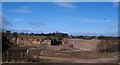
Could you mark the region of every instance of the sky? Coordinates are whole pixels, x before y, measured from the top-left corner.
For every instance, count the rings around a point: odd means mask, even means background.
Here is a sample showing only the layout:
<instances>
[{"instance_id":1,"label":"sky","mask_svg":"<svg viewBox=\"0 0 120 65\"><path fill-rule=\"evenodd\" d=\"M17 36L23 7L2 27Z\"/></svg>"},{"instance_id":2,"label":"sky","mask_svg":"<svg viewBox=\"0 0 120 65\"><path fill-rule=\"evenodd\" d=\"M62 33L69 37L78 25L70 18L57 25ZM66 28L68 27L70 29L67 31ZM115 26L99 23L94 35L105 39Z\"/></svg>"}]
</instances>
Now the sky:
<instances>
[{"instance_id":1,"label":"sky","mask_svg":"<svg viewBox=\"0 0 120 65\"><path fill-rule=\"evenodd\" d=\"M114 2L115 3L111 2L3 2L2 5L2 15L3 21L2 19L3 27L6 29L13 31L22 32L26 32L31 33L29 32L38 33L45 33L58 32L62 32L67 33L70 35L99 35L114 36L118 35L118 4Z\"/></svg>"}]
</instances>

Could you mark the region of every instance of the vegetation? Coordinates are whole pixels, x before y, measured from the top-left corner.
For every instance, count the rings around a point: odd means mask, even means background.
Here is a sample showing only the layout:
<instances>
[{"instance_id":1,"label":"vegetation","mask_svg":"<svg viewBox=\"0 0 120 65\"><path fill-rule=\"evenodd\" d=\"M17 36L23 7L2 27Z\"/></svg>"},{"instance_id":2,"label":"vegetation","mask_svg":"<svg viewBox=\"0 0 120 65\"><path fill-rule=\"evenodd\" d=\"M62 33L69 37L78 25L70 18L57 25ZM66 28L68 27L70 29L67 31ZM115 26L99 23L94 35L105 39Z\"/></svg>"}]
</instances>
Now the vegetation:
<instances>
[{"instance_id":1,"label":"vegetation","mask_svg":"<svg viewBox=\"0 0 120 65\"><path fill-rule=\"evenodd\" d=\"M118 40L100 40L102 41L98 43L97 47L97 51L100 52L114 52L118 51Z\"/></svg>"},{"instance_id":2,"label":"vegetation","mask_svg":"<svg viewBox=\"0 0 120 65\"><path fill-rule=\"evenodd\" d=\"M119 37L105 36L82 36L84 35L78 36L69 36L68 34L64 33L58 33L60 32L52 33L45 34L43 33L39 34L31 33L30 34L26 33L22 33L7 31L5 31L1 34L3 34L2 39L3 40L2 43L3 46L1 47L3 48L2 51L5 51L12 46L14 45L8 40L8 37L11 37L9 38L13 37L18 38L16 37L25 38L31 39L29 38L36 39L49 39L47 38L51 39L51 45L58 45L62 44L61 40L64 38L71 39L85 39L89 40L93 39L97 39L101 40L98 44L96 50L98 51L96 52L91 52L93 51L87 52L82 51L80 52L76 51L74 52L70 52L68 51L73 51L73 50L66 48L60 49L57 53L57 51L50 49L53 47L47 48L38 47L41 49L39 49L34 51L32 55L34 54L38 55L36 54L40 55L40 51L42 56L43 53L43 55L56 56L54 55L61 57L72 57L70 58L74 57L73 58L77 57L75 58L88 59L92 59L109 57L116 56L118 51L119 42L120 42L118 39L120 39ZM40 58L37 58L29 57L27 61L30 62L41 62ZM70 48L73 48L72 44L71 46L70 44ZM49 61L48 59L46 60L46 59L42 61ZM58 47L52 46L56 49ZM32 47L36 48L34 47L37 47L33 45ZM30 48L29 45L28 48ZM42 53L41 51L42 49ZM17 53L16 55L18 55ZM97 53L98 52L100 53Z\"/></svg>"},{"instance_id":3,"label":"vegetation","mask_svg":"<svg viewBox=\"0 0 120 65\"><path fill-rule=\"evenodd\" d=\"M89 40L94 39L107 40L113 39L111 40L116 39L120 39L120 37L106 36L86 36L82 35L76 36L68 35L67 33L55 32L46 34L42 33L29 33L17 32L13 32L6 30L5 29L2 33L2 35L6 36L6 37L10 36L17 37L32 38L36 38L34 39L39 38L45 38L58 37L65 38L63 37L67 38L80 39L85 39Z\"/></svg>"},{"instance_id":4,"label":"vegetation","mask_svg":"<svg viewBox=\"0 0 120 65\"><path fill-rule=\"evenodd\" d=\"M5 51L9 49L7 48L10 48L12 44L13 43L9 42L10 41L6 38L8 37L2 37L2 52L6 52Z\"/></svg>"}]
</instances>

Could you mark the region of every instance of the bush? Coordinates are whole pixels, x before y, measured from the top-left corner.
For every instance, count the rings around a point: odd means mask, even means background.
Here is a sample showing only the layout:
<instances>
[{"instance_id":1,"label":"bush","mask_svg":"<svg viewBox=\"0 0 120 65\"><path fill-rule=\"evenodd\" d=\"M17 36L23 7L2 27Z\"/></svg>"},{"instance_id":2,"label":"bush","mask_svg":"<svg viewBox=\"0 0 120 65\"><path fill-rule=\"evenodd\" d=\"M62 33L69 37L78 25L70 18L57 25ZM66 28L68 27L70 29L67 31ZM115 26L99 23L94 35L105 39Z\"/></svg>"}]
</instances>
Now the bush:
<instances>
[{"instance_id":1,"label":"bush","mask_svg":"<svg viewBox=\"0 0 120 65\"><path fill-rule=\"evenodd\" d=\"M97 47L97 51L100 52L114 52L118 51L118 42L115 40L102 40L98 43Z\"/></svg>"},{"instance_id":2,"label":"bush","mask_svg":"<svg viewBox=\"0 0 120 65\"><path fill-rule=\"evenodd\" d=\"M54 40L51 41L51 45L59 45L63 43L59 40L54 39Z\"/></svg>"}]
</instances>

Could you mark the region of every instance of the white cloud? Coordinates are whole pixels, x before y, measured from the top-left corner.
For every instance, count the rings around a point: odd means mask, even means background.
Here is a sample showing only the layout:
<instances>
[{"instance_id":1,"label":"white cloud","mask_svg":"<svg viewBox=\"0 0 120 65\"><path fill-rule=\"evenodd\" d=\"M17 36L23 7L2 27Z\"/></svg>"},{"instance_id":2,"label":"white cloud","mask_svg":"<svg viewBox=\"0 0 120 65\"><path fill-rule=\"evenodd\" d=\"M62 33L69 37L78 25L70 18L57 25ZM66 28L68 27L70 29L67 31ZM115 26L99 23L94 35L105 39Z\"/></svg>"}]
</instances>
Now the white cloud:
<instances>
[{"instance_id":1,"label":"white cloud","mask_svg":"<svg viewBox=\"0 0 120 65\"><path fill-rule=\"evenodd\" d=\"M113 2L113 7L118 7L119 3L118 5L118 2Z\"/></svg>"},{"instance_id":2,"label":"white cloud","mask_svg":"<svg viewBox=\"0 0 120 65\"><path fill-rule=\"evenodd\" d=\"M101 23L106 22L111 22L111 20L103 19L98 19L100 20L96 19L82 19L81 22L89 22L94 23L98 23L103 22Z\"/></svg>"},{"instance_id":3,"label":"white cloud","mask_svg":"<svg viewBox=\"0 0 120 65\"><path fill-rule=\"evenodd\" d=\"M12 28L9 30L13 31L22 32L41 32L41 30L39 29L27 28Z\"/></svg>"},{"instance_id":4,"label":"white cloud","mask_svg":"<svg viewBox=\"0 0 120 65\"><path fill-rule=\"evenodd\" d=\"M67 16L69 15L63 17L67 18L71 18L71 16Z\"/></svg>"},{"instance_id":5,"label":"white cloud","mask_svg":"<svg viewBox=\"0 0 120 65\"><path fill-rule=\"evenodd\" d=\"M11 11L15 12L24 13L32 13L32 11L28 10L19 9L15 9Z\"/></svg>"},{"instance_id":6,"label":"white cloud","mask_svg":"<svg viewBox=\"0 0 120 65\"><path fill-rule=\"evenodd\" d=\"M78 8L76 6L71 3L66 2L68 3L64 2L54 2L56 5L62 7L71 9Z\"/></svg>"},{"instance_id":7,"label":"white cloud","mask_svg":"<svg viewBox=\"0 0 120 65\"><path fill-rule=\"evenodd\" d=\"M93 19L89 18L91 19L85 18L84 18L76 16L71 16L67 15L63 17L65 18L72 21L76 21L88 23L108 23L112 21L114 20L105 19L107 18L101 19Z\"/></svg>"},{"instance_id":8,"label":"white cloud","mask_svg":"<svg viewBox=\"0 0 120 65\"><path fill-rule=\"evenodd\" d=\"M31 9L30 11L31 6L23 6L23 7L16 9L11 10L11 11L21 13L32 13Z\"/></svg>"},{"instance_id":9,"label":"white cloud","mask_svg":"<svg viewBox=\"0 0 120 65\"><path fill-rule=\"evenodd\" d=\"M29 9L34 6L23 6L22 9Z\"/></svg>"},{"instance_id":10,"label":"white cloud","mask_svg":"<svg viewBox=\"0 0 120 65\"><path fill-rule=\"evenodd\" d=\"M63 17L65 18L65 19L73 21L79 21L83 18L82 17L74 16L67 15Z\"/></svg>"},{"instance_id":11,"label":"white cloud","mask_svg":"<svg viewBox=\"0 0 120 65\"><path fill-rule=\"evenodd\" d=\"M22 19L18 18L16 18L12 20L16 21L22 21Z\"/></svg>"},{"instance_id":12,"label":"white cloud","mask_svg":"<svg viewBox=\"0 0 120 65\"><path fill-rule=\"evenodd\" d=\"M34 21L28 22L28 25L31 25L33 27L41 27L47 24L44 23L44 21L37 19Z\"/></svg>"},{"instance_id":13,"label":"white cloud","mask_svg":"<svg viewBox=\"0 0 120 65\"><path fill-rule=\"evenodd\" d=\"M12 25L10 21L8 21L7 17L4 15L0 15L0 27L2 27L4 29L10 28Z\"/></svg>"},{"instance_id":14,"label":"white cloud","mask_svg":"<svg viewBox=\"0 0 120 65\"><path fill-rule=\"evenodd\" d=\"M71 33L69 34L76 35L88 35L92 36L90 35L98 36L102 35L111 36L117 36L118 35L118 31L98 31L100 32L96 31L82 31L78 32Z\"/></svg>"}]
</instances>

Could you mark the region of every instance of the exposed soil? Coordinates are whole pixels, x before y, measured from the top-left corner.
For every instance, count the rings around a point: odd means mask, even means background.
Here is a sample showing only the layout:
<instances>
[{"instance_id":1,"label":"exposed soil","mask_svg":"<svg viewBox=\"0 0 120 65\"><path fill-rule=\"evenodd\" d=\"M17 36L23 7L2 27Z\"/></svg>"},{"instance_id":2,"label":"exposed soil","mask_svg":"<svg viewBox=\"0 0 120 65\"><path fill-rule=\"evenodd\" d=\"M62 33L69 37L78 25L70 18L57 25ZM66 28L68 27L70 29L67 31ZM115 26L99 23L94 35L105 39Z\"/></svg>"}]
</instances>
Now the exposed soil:
<instances>
[{"instance_id":1,"label":"exposed soil","mask_svg":"<svg viewBox=\"0 0 120 65\"><path fill-rule=\"evenodd\" d=\"M40 56L41 59L46 59L53 60L50 62L59 63L113 63L113 61L117 61L118 57L116 56L111 57L107 58L103 58L95 59L84 59L72 58L68 58L56 57L52 57ZM44 62L43 61L43 63L44 63Z\"/></svg>"}]
</instances>

